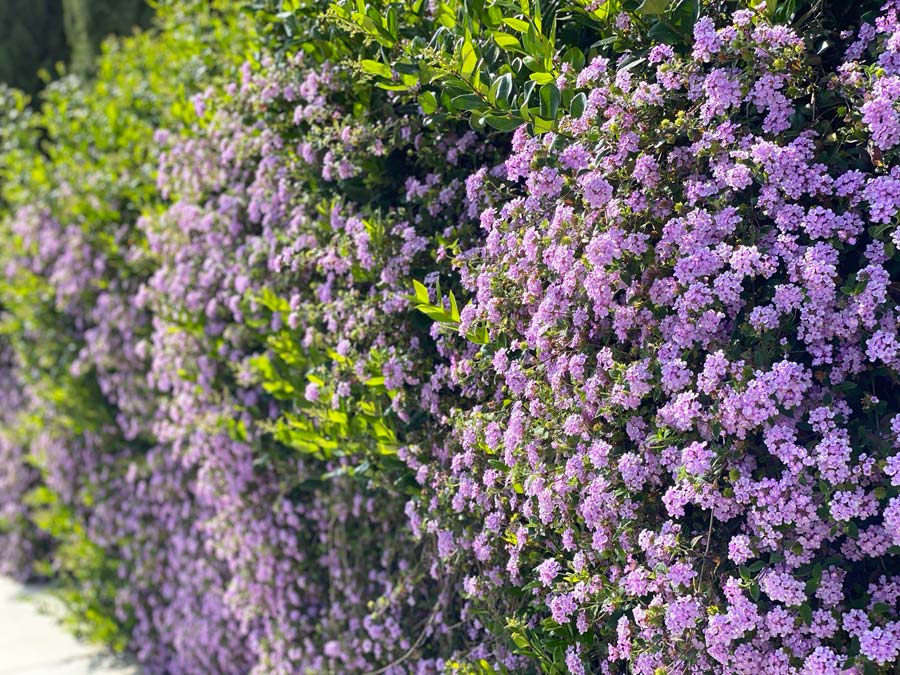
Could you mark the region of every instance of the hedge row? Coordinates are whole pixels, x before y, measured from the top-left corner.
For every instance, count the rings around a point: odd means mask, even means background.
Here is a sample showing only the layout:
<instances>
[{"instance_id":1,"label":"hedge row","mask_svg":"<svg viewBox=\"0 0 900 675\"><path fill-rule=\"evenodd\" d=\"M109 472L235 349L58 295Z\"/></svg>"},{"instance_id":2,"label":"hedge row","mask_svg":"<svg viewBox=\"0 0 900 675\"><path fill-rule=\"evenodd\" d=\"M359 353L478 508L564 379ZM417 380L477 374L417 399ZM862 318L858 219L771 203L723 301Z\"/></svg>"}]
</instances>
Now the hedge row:
<instances>
[{"instance_id":1,"label":"hedge row","mask_svg":"<svg viewBox=\"0 0 900 675\"><path fill-rule=\"evenodd\" d=\"M162 3L153 30L106 46L94 80L60 80L35 114L10 92L2 129L2 282L0 479L0 556L8 573L54 577L77 630L136 655L151 673L755 673L814 675L892 673L900 664L900 351L896 228L900 197L900 4L772 2L753 7L724 2L337 2L332 5L261 0L238 14L227 2Z\"/></svg>"}]
</instances>

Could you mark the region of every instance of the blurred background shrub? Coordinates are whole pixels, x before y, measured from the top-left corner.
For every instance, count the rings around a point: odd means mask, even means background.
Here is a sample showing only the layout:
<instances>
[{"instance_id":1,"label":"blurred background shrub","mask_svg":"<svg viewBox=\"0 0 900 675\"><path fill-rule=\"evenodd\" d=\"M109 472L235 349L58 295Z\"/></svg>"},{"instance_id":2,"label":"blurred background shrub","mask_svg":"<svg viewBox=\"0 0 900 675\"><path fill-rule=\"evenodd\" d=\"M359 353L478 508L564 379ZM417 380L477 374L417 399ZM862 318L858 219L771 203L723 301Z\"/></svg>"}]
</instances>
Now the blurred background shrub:
<instances>
[{"instance_id":1,"label":"blurred background shrub","mask_svg":"<svg viewBox=\"0 0 900 675\"><path fill-rule=\"evenodd\" d=\"M153 7L144 0L7 0L0 4L0 81L31 94L36 93L47 79L56 73L57 64L68 63L72 72L86 74L91 71L102 40L112 34L127 34L135 27L147 27L153 15Z\"/></svg>"}]
</instances>

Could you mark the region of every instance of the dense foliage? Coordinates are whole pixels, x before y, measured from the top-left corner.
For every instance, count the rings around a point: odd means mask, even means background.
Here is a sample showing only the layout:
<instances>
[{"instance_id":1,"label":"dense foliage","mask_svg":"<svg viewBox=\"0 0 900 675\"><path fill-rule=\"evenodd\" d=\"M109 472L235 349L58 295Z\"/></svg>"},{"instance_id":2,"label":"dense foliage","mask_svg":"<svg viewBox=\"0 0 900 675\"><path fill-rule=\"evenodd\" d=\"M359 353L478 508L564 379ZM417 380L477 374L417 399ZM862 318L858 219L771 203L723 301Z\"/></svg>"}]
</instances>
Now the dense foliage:
<instances>
[{"instance_id":1,"label":"dense foliage","mask_svg":"<svg viewBox=\"0 0 900 675\"><path fill-rule=\"evenodd\" d=\"M0 562L8 573L54 577L77 629L135 655L157 673L759 673L809 675L892 673L900 663L900 352L896 223L900 209L900 4L771 2L757 7L722 2L490 3L307 3L261 0L240 14L228 5L181 1L161 4L153 31L106 45L93 81L52 84L39 112L8 93L2 128L3 279L0 294Z\"/></svg>"},{"instance_id":2,"label":"dense foliage","mask_svg":"<svg viewBox=\"0 0 900 675\"><path fill-rule=\"evenodd\" d=\"M242 59L244 25L201 1L160 9L158 32L109 43L98 63L97 79L87 84L72 76L53 83L44 92L40 112L31 111L22 97L10 96L6 101L2 159L3 201L10 210L3 225L4 277L0 285L4 362L10 364L10 381L3 394L21 400L21 406L3 406L4 417L18 419L3 426L5 452L25 460L24 466L4 466L4 485L0 499L14 517L4 528L15 543L36 525L48 536L35 538L34 551L54 548L51 557L32 556L33 566L23 564L28 551L4 540L0 555L17 562L17 575L57 575L74 612L91 635L122 647L133 629L137 607L123 605L119 598L130 551L118 521L130 509L152 508L134 497L128 465L152 461L154 398L147 377L150 315L132 301L153 268L138 223L141 214L159 210L155 179L159 148L152 136L158 127L182 123L194 115L189 96L225 65ZM151 597L162 588L149 585L140 602L166 605ZM164 560L172 553L160 549Z\"/></svg>"}]
</instances>

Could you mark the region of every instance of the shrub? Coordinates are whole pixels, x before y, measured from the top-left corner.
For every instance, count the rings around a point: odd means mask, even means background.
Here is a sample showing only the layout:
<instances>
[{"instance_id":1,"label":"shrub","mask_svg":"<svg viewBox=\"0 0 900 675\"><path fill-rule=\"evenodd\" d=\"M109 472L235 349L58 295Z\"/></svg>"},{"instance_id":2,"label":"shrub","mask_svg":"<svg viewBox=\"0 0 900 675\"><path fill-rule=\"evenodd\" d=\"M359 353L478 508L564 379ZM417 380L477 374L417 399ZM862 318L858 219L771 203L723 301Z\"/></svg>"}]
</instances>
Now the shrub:
<instances>
[{"instance_id":1,"label":"shrub","mask_svg":"<svg viewBox=\"0 0 900 675\"><path fill-rule=\"evenodd\" d=\"M203 3L182 3L161 7L156 30L108 44L97 66L97 79L87 83L69 76L47 87L40 111L27 111L21 98L8 109L4 129L3 200L8 211L2 226L4 277L0 286L4 334L13 366L21 407L4 410L21 422L9 426L15 461L25 460L26 467L9 466L12 475L41 476L16 485L32 487L28 498L14 497L20 512L30 511L32 521L54 539L54 555L20 567L20 574L55 575L81 629L120 648L130 640L137 609L121 598L131 546L116 520L124 515L124 505L133 504L131 462L141 465L153 441L150 426L154 413L154 395L146 380L150 318L132 300L149 271L146 244L135 224L142 213L156 209L154 131L160 124L174 124L192 113L189 95L242 52L244 29L233 14ZM163 605L153 595L163 589L149 587L140 600ZM4 546L4 558L28 550Z\"/></svg>"},{"instance_id":2,"label":"shrub","mask_svg":"<svg viewBox=\"0 0 900 675\"><path fill-rule=\"evenodd\" d=\"M419 400L434 353L427 341L428 319L409 312L408 279L426 274L432 264L427 251L434 242L462 237L472 230L461 180L490 148L478 148L472 131L426 129L389 94L359 81L355 70L300 56L282 65L265 59L217 97L198 99L199 124L180 137L168 136L160 172L161 192L174 203L160 218L146 221L148 237L159 265L146 290L154 315L152 378L169 394L168 421L157 433L197 474L197 487L214 511L204 528L207 544L232 574L226 604L238 618L258 672L338 671L369 672L396 661L432 673L461 640L439 616L457 616L459 603L451 578L435 565L431 541L417 542L403 524L405 503L418 487L397 452L409 437L422 437L430 426L420 413Z\"/></svg>"},{"instance_id":3,"label":"shrub","mask_svg":"<svg viewBox=\"0 0 900 675\"><path fill-rule=\"evenodd\" d=\"M464 586L488 616L546 671L603 669L625 661L634 672L748 672L767 661L775 672L817 673L893 667L897 659L896 584L889 561L900 551L894 522L897 404L893 397L896 303L890 281L898 273L890 224L897 213L895 173L889 154L896 145L891 35L896 28L896 10L889 6L874 27L865 27L837 71L817 68L800 35L741 10L723 27L701 17L690 53L680 57L665 45L654 47L644 62L622 70L602 57L555 80L559 90L584 93L583 112L560 119L557 132L534 137L517 130L504 182L473 176L485 242L457 257L458 270L473 300L460 314L459 332L477 323L489 326L490 344L479 348L447 337L453 381L479 404L453 412L455 432L441 468L428 447L419 452L435 496L421 514L456 546L446 554L471 575Z\"/></svg>"},{"instance_id":4,"label":"shrub","mask_svg":"<svg viewBox=\"0 0 900 675\"><path fill-rule=\"evenodd\" d=\"M60 578L72 609L99 639L132 649L152 673L434 672L837 673L889 673L898 664L898 402L893 393L898 351L894 222L899 208L896 3L870 16L866 4L770 3L753 11L722 3L474 3L302 4L259 1L257 37L234 14L213 8L192 26L189 6L164 6L157 32L110 47L93 84L58 83L36 117L17 104L4 127L6 279L0 289L6 341L0 364L15 382L0 438L8 567L31 555ZM864 21L858 33L841 33L851 19Z\"/></svg>"}]
</instances>

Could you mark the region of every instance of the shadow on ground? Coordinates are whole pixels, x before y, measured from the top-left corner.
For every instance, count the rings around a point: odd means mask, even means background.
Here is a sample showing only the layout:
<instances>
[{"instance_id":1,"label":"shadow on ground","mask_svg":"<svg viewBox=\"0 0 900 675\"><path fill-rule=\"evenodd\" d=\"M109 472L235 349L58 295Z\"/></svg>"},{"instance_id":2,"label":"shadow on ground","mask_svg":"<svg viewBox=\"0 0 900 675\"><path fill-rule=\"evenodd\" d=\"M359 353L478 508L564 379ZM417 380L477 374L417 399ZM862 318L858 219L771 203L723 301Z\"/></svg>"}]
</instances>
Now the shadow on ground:
<instances>
[{"instance_id":1,"label":"shadow on ground","mask_svg":"<svg viewBox=\"0 0 900 675\"><path fill-rule=\"evenodd\" d=\"M52 616L54 608L59 606L44 586L24 586L12 580L0 576L0 675L139 675L140 669L125 658L105 652L102 648L79 641L64 629Z\"/></svg>"}]
</instances>

